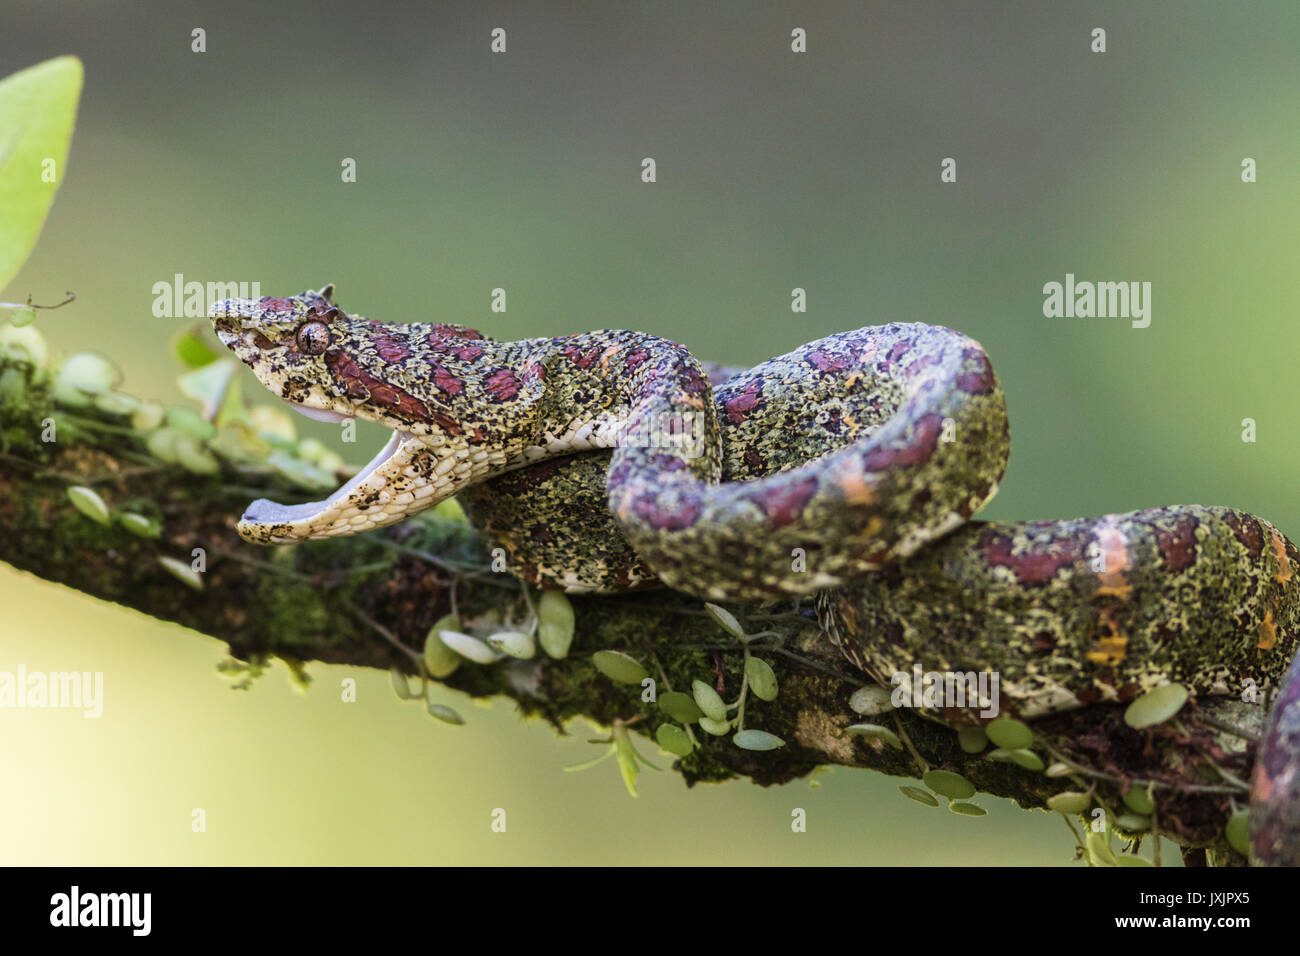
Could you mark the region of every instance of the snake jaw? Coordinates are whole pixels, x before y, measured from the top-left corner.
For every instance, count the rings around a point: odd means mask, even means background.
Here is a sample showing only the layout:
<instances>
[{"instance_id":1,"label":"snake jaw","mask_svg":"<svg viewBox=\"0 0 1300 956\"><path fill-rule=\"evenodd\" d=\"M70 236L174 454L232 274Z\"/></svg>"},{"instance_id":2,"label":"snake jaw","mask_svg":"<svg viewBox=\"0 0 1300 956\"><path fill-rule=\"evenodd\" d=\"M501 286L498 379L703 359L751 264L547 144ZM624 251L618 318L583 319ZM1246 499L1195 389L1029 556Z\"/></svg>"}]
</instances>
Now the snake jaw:
<instances>
[{"instance_id":1,"label":"snake jaw","mask_svg":"<svg viewBox=\"0 0 1300 956\"><path fill-rule=\"evenodd\" d=\"M398 522L440 501L438 483L432 480L433 470L428 464L430 450L411 434L394 429L388 442L370 462L327 498L295 505L285 505L266 499L258 499L248 506L236 527L240 536L251 543L264 544L288 543L313 538L349 535Z\"/></svg>"},{"instance_id":2,"label":"snake jaw","mask_svg":"<svg viewBox=\"0 0 1300 956\"><path fill-rule=\"evenodd\" d=\"M271 544L359 533L394 523L435 504L505 463L507 454L469 446L468 438L444 399L461 394L466 386L455 370L485 354L478 332L446 325L384 326L344 312L332 302L332 288L282 298L230 299L215 303L209 313L216 337L253 371L260 383L305 417L337 424L361 418L386 425L394 434L381 452L342 487L323 500L288 506L262 498L249 505L237 526L240 536L253 543ZM498 375L487 388L487 398L502 403L513 397L518 385L512 374Z\"/></svg>"},{"instance_id":3,"label":"snake jaw","mask_svg":"<svg viewBox=\"0 0 1300 956\"><path fill-rule=\"evenodd\" d=\"M316 408L298 402L288 401L287 404L302 415L312 420L330 423L340 423L354 420L356 416L342 413L333 410Z\"/></svg>"}]
</instances>

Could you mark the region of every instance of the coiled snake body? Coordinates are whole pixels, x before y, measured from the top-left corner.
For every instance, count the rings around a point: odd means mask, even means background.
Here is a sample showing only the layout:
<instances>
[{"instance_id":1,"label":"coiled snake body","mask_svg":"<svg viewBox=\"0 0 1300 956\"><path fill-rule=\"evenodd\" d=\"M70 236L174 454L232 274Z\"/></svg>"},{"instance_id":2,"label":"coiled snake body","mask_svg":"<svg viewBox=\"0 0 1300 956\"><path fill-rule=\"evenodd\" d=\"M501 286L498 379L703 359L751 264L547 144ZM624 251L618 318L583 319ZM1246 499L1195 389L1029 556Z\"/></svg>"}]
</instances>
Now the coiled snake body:
<instances>
[{"instance_id":1,"label":"coiled snake body","mask_svg":"<svg viewBox=\"0 0 1300 956\"><path fill-rule=\"evenodd\" d=\"M1278 681L1295 652L1300 616L1297 548L1264 520L1225 508L1182 506L1059 522L985 523L968 521L995 493L1010 450L1004 399L988 358L977 342L951 330L922 324L893 324L830 336L717 383L683 347L640 332L610 331L500 343L458 325L378 323L337 309L329 288L290 297L222 301L211 311L217 334L271 390L306 414L334 421L357 416L392 427L394 436L378 457L327 500L289 507L259 499L237 525L244 539L266 544L353 533L391 524L458 492L475 522L508 553L514 573L536 584L578 591L619 590L659 582L711 600L817 593L821 625L851 661L880 678L911 669L1002 672L1002 710L1030 718L1098 700L1126 700L1154 685L1176 679L1200 693L1240 693L1246 681L1264 692Z\"/></svg>"}]
</instances>

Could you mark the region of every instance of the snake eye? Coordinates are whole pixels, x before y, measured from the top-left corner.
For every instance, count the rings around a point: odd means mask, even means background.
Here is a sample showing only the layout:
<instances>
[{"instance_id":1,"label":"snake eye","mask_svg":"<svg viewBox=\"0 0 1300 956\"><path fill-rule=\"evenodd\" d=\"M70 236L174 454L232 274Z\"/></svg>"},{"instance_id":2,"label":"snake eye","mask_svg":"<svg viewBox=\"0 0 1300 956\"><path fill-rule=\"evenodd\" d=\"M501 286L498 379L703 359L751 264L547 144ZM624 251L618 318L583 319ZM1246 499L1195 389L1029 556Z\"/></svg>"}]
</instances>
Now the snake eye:
<instances>
[{"instance_id":1,"label":"snake eye","mask_svg":"<svg viewBox=\"0 0 1300 956\"><path fill-rule=\"evenodd\" d=\"M323 354L329 344L329 331L327 325L320 321L308 321L299 328L296 334L296 342L299 350L305 354L316 355Z\"/></svg>"}]
</instances>

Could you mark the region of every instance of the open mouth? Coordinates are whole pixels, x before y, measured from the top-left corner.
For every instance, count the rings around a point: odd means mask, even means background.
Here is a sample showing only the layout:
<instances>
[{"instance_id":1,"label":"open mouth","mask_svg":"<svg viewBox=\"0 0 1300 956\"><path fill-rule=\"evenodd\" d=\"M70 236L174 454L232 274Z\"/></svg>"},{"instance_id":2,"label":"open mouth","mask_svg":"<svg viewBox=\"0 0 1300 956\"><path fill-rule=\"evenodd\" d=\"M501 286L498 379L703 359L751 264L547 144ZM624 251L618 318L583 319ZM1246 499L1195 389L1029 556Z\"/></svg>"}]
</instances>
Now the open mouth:
<instances>
[{"instance_id":1,"label":"open mouth","mask_svg":"<svg viewBox=\"0 0 1300 956\"><path fill-rule=\"evenodd\" d=\"M402 444L414 437L409 433L395 429L384 447L361 469L326 499L287 506L267 499L258 499L247 507L242 517L242 522L262 525L311 523L316 519L336 509L335 506L344 501L395 455ZM286 403L308 418L320 421L333 422L349 421L353 417L330 411L315 409L293 402Z\"/></svg>"},{"instance_id":2,"label":"open mouth","mask_svg":"<svg viewBox=\"0 0 1300 956\"><path fill-rule=\"evenodd\" d=\"M257 499L247 506L237 527L240 536L251 542L265 544L284 543L311 538L354 534L391 523L424 506L426 502L408 497L402 504L392 503L394 481L409 489L412 483L402 474L411 475L409 467L418 444L411 432L395 429L383 448L363 467L328 497L320 500L288 505L266 499ZM217 338L257 373L263 349L222 315L213 319ZM356 416L286 400L286 404L309 419L331 423L351 422Z\"/></svg>"}]
</instances>

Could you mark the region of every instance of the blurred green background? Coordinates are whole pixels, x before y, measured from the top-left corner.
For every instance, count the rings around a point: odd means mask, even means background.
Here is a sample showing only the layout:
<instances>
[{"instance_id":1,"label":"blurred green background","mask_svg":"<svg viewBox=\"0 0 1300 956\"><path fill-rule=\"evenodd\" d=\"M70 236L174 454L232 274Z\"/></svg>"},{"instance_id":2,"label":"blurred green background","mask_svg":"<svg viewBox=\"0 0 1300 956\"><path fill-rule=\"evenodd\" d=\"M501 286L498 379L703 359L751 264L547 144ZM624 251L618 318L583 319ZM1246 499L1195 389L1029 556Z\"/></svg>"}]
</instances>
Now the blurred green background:
<instances>
[{"instance_id":1,"label":"blurred green background","mask_svg":"<svg viewBox=\"0 0 1300 956\"><path fill-rule=\"evenodd\" d=\"M193 281L260 281L265 295L336 282L343 307L385 320L458 321L502 338L631 326L681 340L703 358L750 364L829 332L896 319L947 324L984 342L1009 396L1012 463L987 518L1056 518L1194 501L1243 507L1300 535L1300 440L1294 433L1297 270L1297 4L1271 3L646 3L461 4L47 3L6 0L0 16L0 75L65 52L84 58L87 80L65 182L34 256L4 297L56 301L73 288L78 301L39 323L60 350L96 349L116 359L136 395L179 401L168 340L185 321L153 318L151 286L180 272ZM450 729L395 699L385 674L314 665L311 692L295 694L280 667L242 694L216 677L221 644L0 567L0 669L103 670L106 708L98 722L72 712L0 710L0 863L904 863L1068 863L1073 839L1059 819L982 795L989 817L970 819L906 801L893 778L843 770L771 790L741 782L688 790L674 774L643 774L639 800L627 797L612 762L578 775L559 769L592 754L583 725L566 739L511 712L453 699L469 726ZM1139 331L1120 319L1045 319L1042 286L1070 272L1080 279L1152 282L1152 326ZM384 440L375 429L341 450L358 463ZM360 702L340 703L339 680L358 677ZM790 289L808 289L808 314L790 313ZM507 289L508 313L489 312L490 289ZM792 28L807 29L809 53L790 53ZM790 833L792 808L808 810L808 833ZM1091 29L1106 28L1108 53L1089 52ZM508 53L489 52L489 32L507 29ZM302 432L334 440L337 429L300 420ZM1242 158L1258 160L1258 183L1241 183ZM957 159L958 182L940 183L942 158ZM658 162L658 183L639 181L645 156ZM340 182L342 158L357 160L357 183ZM495 807L508 810L508 833L490 832ZM207 810L207 832L191 833L193 807ZM190 52L195 27L207 30L207 53ZM1258 442L1240 441L1245 417L1258 422Z\"/></svg>"}]
</instances>

